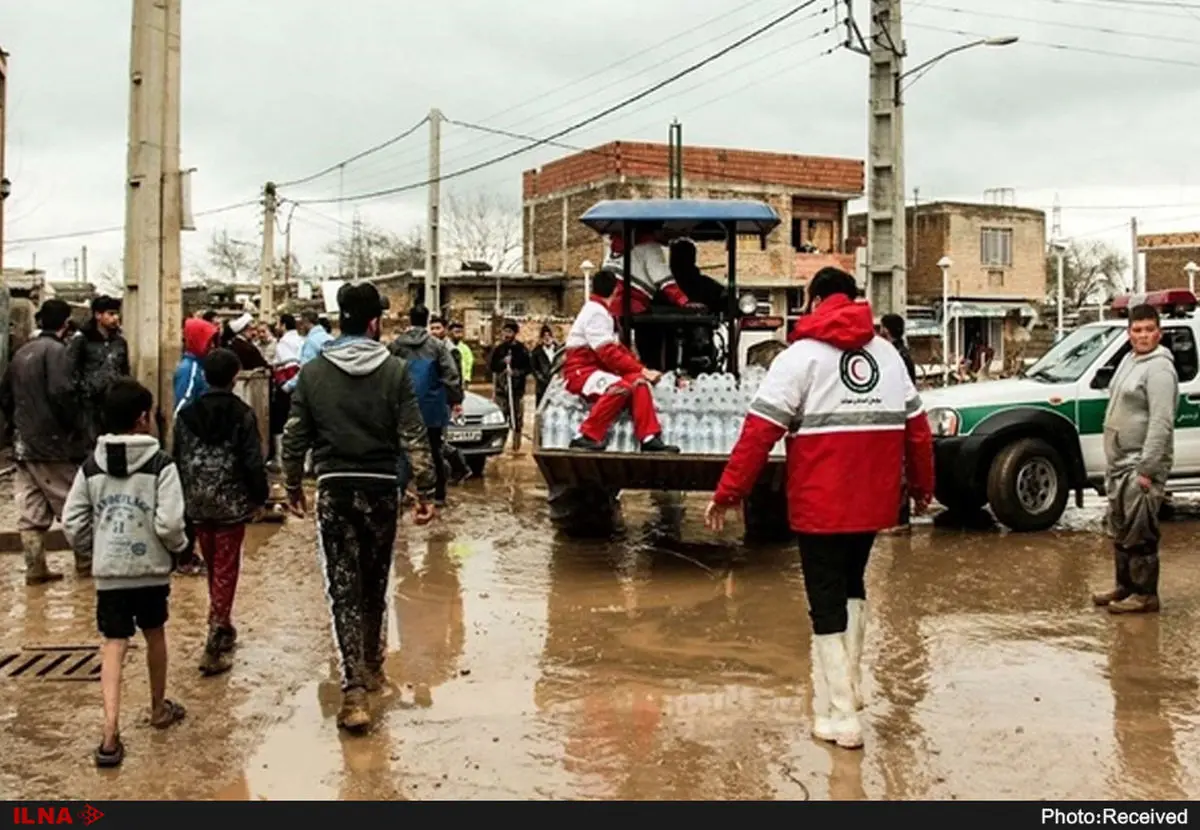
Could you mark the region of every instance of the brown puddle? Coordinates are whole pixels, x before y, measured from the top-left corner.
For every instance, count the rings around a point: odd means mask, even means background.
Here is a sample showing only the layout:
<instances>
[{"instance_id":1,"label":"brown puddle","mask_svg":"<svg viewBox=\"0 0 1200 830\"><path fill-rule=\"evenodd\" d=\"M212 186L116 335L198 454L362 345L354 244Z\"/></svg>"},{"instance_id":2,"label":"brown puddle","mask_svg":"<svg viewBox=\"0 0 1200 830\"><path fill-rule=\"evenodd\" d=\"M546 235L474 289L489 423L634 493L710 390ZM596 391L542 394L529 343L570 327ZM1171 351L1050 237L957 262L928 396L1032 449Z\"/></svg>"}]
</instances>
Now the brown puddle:
<instances>
[{"instance_id":1,"label":"brown puddle","mask_svg":"<svg viewBox=\"0 0 1200 830\"><path fill-rule=\"evenodd\" d=\"M548 524L540 482L531 464L503 460L481 481L452 492L456 504L431 530L403 527L390 591L388 672L395 686L376 700L377 724L371 735L346 739L333 725L339 696L311 524L292 522L247 556L236 616L244 642L231 675L202 681L193 668L203 639L204 580L176 579L170 627L173 693L189 706L189 719L174 733L158 734L144 726L145 680L138 651L131 654L125 688L126 766L101 775L89 765L100 720L98 685L0 682L0 715L7 753L0 763L0 796L11 798L429 799L1192 798L1200 795L1200 746L1196 741L1200 571L1193 560L1200 536L1193 521L1168 525L1163 555L1163 614L1117 621L1088 607L1087 595L1110 577L1104 541L1092 531L1018 535L917 528L911 536L881 537L870 566L866 748L861 754L826 748L808 738L809 628L797 557L791 547L747 552L734 543L735 531L713 540L699 525L703 499L687 498L680 517L644 495L626 498L627 539L606 545L558 539ZM6 609L3 646L94 641L90 584L65 583L25 592L18 557L2 557L0 608ZM1072 518L1086 530L1094 517L1082 511Z\"/></svg>"}]
</instances>

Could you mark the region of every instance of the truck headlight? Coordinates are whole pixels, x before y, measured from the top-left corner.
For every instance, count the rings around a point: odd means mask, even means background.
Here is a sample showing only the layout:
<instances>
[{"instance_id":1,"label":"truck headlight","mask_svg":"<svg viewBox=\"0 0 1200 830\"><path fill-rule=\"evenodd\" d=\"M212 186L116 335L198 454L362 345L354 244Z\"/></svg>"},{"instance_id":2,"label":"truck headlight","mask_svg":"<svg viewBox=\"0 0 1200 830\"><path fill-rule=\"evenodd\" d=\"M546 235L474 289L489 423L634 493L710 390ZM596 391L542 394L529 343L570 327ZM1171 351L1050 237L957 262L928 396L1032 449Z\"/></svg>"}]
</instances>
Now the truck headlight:
<instances>
[{"instance_id":1,"label":"truck headlight","mask_svg":"<svg viewBox=\"0 0 1200 830\"><path fill-rule=\"evenodd\" d=\"M959 416L955 410L947 408L934 408L929 411L927 416L934 435L940 437L952 437L958 435L959 425Z\"/></svg>"},{"instance_id":2,"label":"truck headlight","mask_svg":"<svg viewBox=\"0 0 1200 830\"><path fill-rule=\"evenodd\" d=\"M754 294L748 292L741 295L738 302L739 310L743 316L752 316L756 313L758 306L758 301Z\"/></svg>"},{"instance_id":3,"label":"truck headlight","mask_svg":"<svg viewBox=\"0 0 1200 830\"><path fill-rule=\"evenodd\" d=\"M502 411L498 410L494 410L484 415L482 421L483 425L492 426L503 425L506 423L506 419Z\"/></svg>"}]
</instances>

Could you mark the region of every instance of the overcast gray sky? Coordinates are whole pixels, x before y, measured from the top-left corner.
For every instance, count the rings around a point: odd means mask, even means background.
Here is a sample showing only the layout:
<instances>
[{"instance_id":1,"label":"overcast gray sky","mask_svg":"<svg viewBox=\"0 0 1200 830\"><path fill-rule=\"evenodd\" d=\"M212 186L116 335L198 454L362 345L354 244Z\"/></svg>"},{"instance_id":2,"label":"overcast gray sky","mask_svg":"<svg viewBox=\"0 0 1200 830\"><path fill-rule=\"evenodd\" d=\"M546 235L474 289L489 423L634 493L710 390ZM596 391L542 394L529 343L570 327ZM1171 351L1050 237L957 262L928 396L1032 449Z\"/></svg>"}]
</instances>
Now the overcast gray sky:
<instances>
[{"instance_id":1,"label":"overcast gray sky","mask_svg":"<svg viewBox=\"0 0 1200 830\"><path fill-rule=\"evenodd\" d=\"M193 207L199 211L255 198L263 182L304 177L405 130L437 105L448 117L542 137L665 78L794 6L800 0L505 0L183 0L183 161L195 169ZM1060 193L1065 233L1107 239L1128 249L1128 218L1136 213L1144 231L1200 228L1200 166L1195 135L1200 104L1200 0L905 0L905 30L910 66L978 35L1019 34L1022 42L1005 48L979 48L947 58L907 92L908 190L919 186L922 199L981 199L985 188L1015 187L1018 204L1048 209ZM7 265L29 265L33 254L54 280L63 277L64 262L87 244L92 272L120 260L120 232L32 242L20 240L118 226L123 222L131 4L128 0L7 0L0 5L0 46L10 54L7 173L15 189L7 204ZM820 0L787 24L638 103L561 140L587 147L618 139L665 140L673 116L683 121L685 143L862 157L866 150L866 58L833 48L843 32L821 33L845 7L843 0ZM402 232L423 221L425 191L419 189L392 198L301 207L295 214L294 246L305 265L320 261L320 248L355 216ZM334 198L423 181L427 162L426 132L414 136L328 177L282 192L286 198ZM443 185L448 192L488 191L518 204L521 171L568 151L544 147ZM206 267L204 244L215 229L255 242L260 230L255 207L199 219L199 230L185 235L185 271ZM443 172L453 171L522 145L448 125L443 136ZM868 0L855 0L855 9L865 27Z\"/></svg>"}]
</instances>

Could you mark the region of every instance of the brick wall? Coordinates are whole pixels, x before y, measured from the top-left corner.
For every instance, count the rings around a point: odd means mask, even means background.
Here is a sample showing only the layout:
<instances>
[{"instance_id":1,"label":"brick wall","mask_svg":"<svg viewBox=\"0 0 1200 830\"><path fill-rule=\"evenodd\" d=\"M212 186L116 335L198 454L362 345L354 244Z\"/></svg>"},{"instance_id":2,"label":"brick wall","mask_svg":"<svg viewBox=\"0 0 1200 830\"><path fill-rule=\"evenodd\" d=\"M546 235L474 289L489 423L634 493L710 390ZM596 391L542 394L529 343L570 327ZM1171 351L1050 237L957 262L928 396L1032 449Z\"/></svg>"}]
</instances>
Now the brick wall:
<instances>
[{"instance_id":1,"label":"brick wall","mask_svg":"<svg viewBox=\"0 0 1200 830\"><path fill-rule=\"evenodd\" d=\"M798 155L736 149L685 146L683 150L683 169L685 188L689 179L707 182L751 183L768 184L800 191L814 191L857 195L863 193L865 177L863 162L851 159ZM525 201L613 177L647 178L667 180L669 147L662 143L614 142L553 161L536 170L525 171L523 178L523 193Z\"/></svg>"},{"instance_id":2,"label":"brick wall","mask_svg":"<svg viewBox=\"0 0 1200 830\"><path fill-rule=\"evenodd\" d=\"M766 250L754 239L740 239L738 252L739 274L766 284L796 282L796 258L791 243L792 214L834 220L835 243L840 244L843 233L841 218L847 199L862 194L865 179L862 161L714 148L684 147L684 198L760 200L770 204L781 217L781 225L769 235ZM598 267L605 257L604 240L578 221L593 204L606 199L668 199L668 147L663 144L618 142L564 158L524 173L524 267L529 272L564 273L581 280L580 264L587 259ZM718 278L725 274L727 257L722 243L707 243L699 246L700 267ZM564 262L564 209L566 213L566 257Z\"/></svg>"},{"instance_id":3,"label":"brick wall","mask_svg":"<svg viewBox=\"0 0 1200 830\"><path fill-rule=\"evenodd\" d=\"M1188 277L1183 268L1190 262L1200 263L1200 232L1182 233L1142 235L1138 236L1138 249L1146 254L1144 263L1147 290L1162 290L1188 286Z\"/></svg>"}]
</instances>

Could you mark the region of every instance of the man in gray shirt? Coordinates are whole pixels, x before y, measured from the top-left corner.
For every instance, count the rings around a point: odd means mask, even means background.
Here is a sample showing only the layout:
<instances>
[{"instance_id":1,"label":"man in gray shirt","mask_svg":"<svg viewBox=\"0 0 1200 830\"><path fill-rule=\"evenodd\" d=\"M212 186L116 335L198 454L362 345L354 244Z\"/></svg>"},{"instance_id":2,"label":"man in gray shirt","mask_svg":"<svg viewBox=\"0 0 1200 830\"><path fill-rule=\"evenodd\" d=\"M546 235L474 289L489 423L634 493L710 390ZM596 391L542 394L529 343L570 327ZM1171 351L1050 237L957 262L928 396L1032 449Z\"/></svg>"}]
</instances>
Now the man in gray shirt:
<instances>
[{"instance_id":1,"label":"man in gray shirt","mask_svg":"<svg viewBox=\"0 0 1200 830\"><path fill-rule=\"evenodd\" d=\"M1132 351L1120 364L1112 380L1105 419L1106 491L1108 502L1108 530L1113 539L1116 577L1114 590L1093 596L1093 602L1115 614L1155 612L1159 609L1158 587L1160 530L1157 516L1165 498L1166 484L1173 462L1174 429L1178 402L1178 378L1171 352L1160 345L1162 337L1159 315L1153 307L1144 304L1133 307L1129 314L1129 335Z\"/></svg>"}]
</instances>

